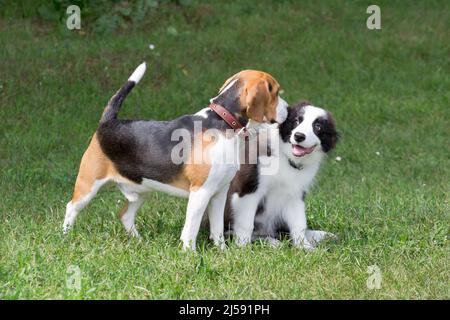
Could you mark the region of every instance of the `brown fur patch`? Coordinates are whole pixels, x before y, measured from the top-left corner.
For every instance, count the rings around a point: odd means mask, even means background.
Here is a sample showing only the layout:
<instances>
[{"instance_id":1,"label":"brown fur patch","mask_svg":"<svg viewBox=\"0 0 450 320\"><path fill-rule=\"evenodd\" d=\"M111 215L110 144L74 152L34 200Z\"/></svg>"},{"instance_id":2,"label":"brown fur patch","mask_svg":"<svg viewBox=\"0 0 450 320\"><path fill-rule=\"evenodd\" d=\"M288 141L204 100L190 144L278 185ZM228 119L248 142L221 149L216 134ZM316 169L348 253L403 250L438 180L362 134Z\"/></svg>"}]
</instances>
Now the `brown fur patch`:
<instances>
[{"instance_id":1,"label":"brown fur patch","mask_svg":"<svg viewBox=\"0 0 450 320\"><path fill-rule=\"evenodd\" d=\"M211 137L203 133L199 136L193 138L202 142L197 144L201 150L195 150L196 144L192 148L190 157L187 162L182 171L182 175L187 179L190 191L195 191L199 189L205 182L208 177L211 168L209 156L209 150L215 143L211 138ZM195 159L200 155L202 155L201 159Z\"/></svg>"},{"instance_id":2,"label":"brown fur patch","mask_svg":"<svg viewBox=\"0 0 450 320\"><path fill-rule=\"evenodd\" d=\"M190 183L188 178L183 173L179 175L168 184L176 188L181 189L188 191L189 191Z\"/></svg>"},{"instance_id":3,"label":"brown fur patch","mask_svg":"<svg viewBox=\"0 0 450 320\"><path fill-rule=\"evenodd\" d=\"M120 175L115 168L112 162L102 151L96 134L94 134L89 145L82 158L78 174L75 185L72 202L76 202L92 191L92 187L96 180L103 179L109 177L116 177ZM127 178L121 177L125 179Z\"/></svg>"}]
</instances>

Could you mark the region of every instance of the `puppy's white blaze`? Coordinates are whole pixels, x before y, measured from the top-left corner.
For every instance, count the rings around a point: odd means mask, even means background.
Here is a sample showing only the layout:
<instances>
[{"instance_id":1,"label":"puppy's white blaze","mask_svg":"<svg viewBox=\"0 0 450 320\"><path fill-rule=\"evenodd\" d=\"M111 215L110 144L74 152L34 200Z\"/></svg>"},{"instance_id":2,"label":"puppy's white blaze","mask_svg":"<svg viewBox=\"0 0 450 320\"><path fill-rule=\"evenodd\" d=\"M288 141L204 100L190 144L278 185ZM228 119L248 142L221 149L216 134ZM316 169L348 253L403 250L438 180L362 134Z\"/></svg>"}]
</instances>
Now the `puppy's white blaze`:
<instances>
[{"instance_id":1,"label":"puppy's white blaze","mask_svg":"<svg viewBox=\"0 0 450 320\"><path fill-rule=\"evenodd\" d=\"M144 62L138 66L129 78L128 81L131 81L136 83L137 84L142 78L146 70L146 63Z\"/></svg>"},{"instance_id":2,"label":"puppy's white blaze","mask_svg":"<svg viewBox=\"0 0 450 320\"><path fill-rule=\"evenodd\" d=\"M303 133L306 137L304 141L300 145L304 147L310 147L316 144L320 144L320 139L316 135L313 130L313 124L316 119L320 117L326 117L326 112L324 109L309 105L304 107L304 111L305 109L303 120L297 127L293 129L291 134L290 141L292 144L296 144L294 137L295 133L300 132L298 133Z\"/></svg>"}]
</instances>

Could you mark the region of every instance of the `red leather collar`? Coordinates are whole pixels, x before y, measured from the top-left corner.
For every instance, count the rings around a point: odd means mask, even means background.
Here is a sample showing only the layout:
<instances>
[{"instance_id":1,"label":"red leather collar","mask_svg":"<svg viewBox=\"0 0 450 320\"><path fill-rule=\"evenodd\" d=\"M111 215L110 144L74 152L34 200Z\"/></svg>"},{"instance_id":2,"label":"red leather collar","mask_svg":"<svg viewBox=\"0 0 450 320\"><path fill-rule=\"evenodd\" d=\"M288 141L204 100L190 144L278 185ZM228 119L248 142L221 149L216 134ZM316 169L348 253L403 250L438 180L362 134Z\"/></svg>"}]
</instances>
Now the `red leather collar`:
<instances>
[{"instance_id":1,"label":"red leather collar","mask_svg":"<svg viewBox=\"0 0 450 320\"><path fill-rule=\"evenodd\" d=\"M227 109L220 105L213 103L209 103L209 108L211 109L229 125L232 129L237 130L241 130L245 133L246 129Z\"/></svg>"}]
</instances>

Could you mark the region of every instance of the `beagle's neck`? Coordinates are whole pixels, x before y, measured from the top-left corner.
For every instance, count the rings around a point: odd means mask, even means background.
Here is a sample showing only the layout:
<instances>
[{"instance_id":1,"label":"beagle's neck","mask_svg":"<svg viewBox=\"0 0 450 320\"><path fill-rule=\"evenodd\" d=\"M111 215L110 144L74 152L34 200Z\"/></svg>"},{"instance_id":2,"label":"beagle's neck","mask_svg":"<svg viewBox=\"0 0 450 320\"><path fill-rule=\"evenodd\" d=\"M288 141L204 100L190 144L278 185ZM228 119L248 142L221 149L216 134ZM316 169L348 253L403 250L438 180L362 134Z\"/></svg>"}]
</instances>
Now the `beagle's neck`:
<instances>
[{"instance_id":1,"label":"beagle's neck","mask_svg":"<svg viewBox=\"0 0 450 320\"><path fill-rule=\"evenodd\" d=\"M240 88L237 80L232 82L225 88L219 93L219 95L209 100L212 103L217 104L223 107L229 111L241 124L245 126L248 122L248 118L243 116L241 112L242 108L240 100Z\"/></svg>"}]
</instances>

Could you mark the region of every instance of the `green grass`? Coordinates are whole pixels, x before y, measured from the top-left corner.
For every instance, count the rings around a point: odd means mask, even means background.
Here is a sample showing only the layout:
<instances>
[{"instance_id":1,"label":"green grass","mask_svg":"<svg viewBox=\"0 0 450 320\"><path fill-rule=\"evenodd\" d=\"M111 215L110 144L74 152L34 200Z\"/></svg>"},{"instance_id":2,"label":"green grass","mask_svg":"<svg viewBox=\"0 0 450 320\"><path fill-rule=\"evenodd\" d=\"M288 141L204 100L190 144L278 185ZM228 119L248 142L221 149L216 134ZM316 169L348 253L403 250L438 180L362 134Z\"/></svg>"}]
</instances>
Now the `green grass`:
<instances>
[{"instance_id":1,"label":"green grass","mask_svg":"<svg viewBox=\"0 0 450 320\"><path fill-rule=\"evenodd\" d=\"M111 35L57 33L50 25L31 19L1 18L0 23L0 186L0 299L52 299L56 298L97 299L223 298L312 299L326 298L399 299L450 298L449 240L450 120L450 40L450 7L448 1L378 1L382 11L382 31L370 31L366 27L368 1L265 1L214 2L183 9L172 7L145 28L128 29ZM222 253L212 246L204 229L199 236L197 254L182 252L178 240L183 224L186 201L155 192L138 214L137 225L144 239L140 241L128 238L116 216L125 199L115 188L105 189L79 217L72 233L66 237L60 233L66 205L70 198L80 159L108 99L144 58L150 65L143 80L127 99L120 117L168 119L200 110L228 76L244 68L262 69L273 74L283 86L285 98L290 102L307 99L332 111L342 134L342 140L321 171L307 203L310 227L336 233L341 239L335 243L327 243L311 254L292 248L286 243L279 250L257 244L243 250L232 246ZM77 264L82 272L82 289L78 292L66 288L67 267ZM381 290L369 290L366 285L369 265L378 265L382 274ZM177 28L177 36L166 33L169 25ZM154 51L148 49L150 43L157 45Z\"/></svg>"}]
</instances>

